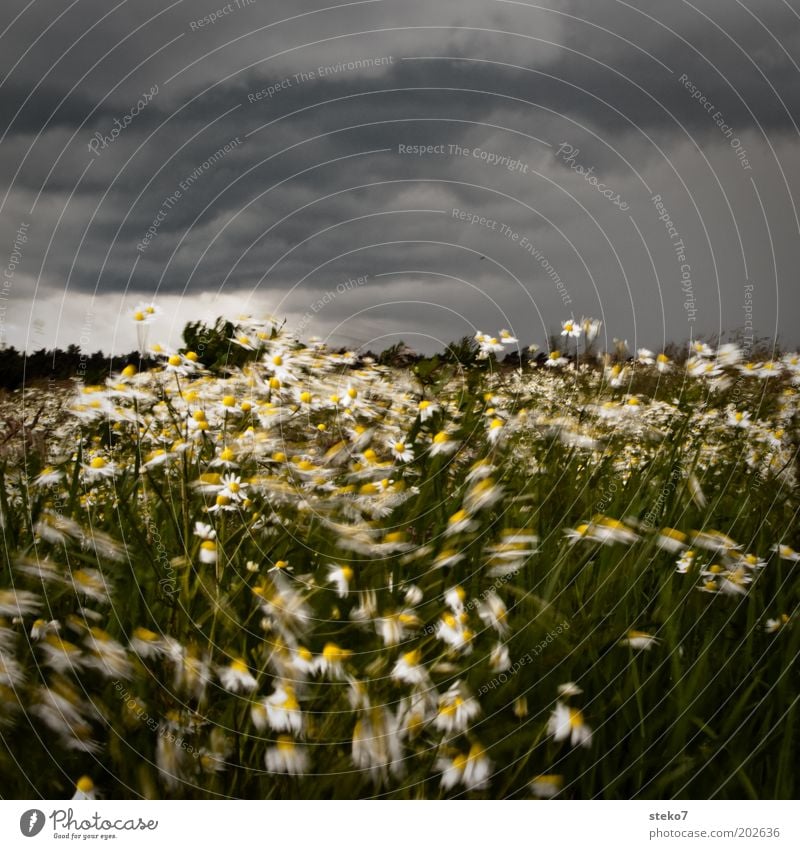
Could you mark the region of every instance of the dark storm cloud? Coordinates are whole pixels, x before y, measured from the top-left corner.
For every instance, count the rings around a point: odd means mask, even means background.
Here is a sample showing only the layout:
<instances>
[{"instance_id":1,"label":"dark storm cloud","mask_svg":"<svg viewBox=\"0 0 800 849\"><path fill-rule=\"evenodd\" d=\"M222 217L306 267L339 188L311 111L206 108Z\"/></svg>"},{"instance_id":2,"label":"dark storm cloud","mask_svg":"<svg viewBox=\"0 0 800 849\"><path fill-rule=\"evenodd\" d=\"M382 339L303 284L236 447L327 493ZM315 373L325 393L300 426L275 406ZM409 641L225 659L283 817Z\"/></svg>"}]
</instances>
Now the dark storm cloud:
<instances>
[{"instance_id":1,"label":"dark storm cloud","mask_svg":"<svg viewBox=\"0 0 800 849\"><path fill-rule=\"evenodd\" d=\"M371 285L326 307L323 321L332 324L363 308L350 330L363 333L372 320L388 331L413 317L416 307L387 306L379 321L374 305L385 300L454 299L466 310L464 320L432 308L420 318L423 331L455 336L465 320L490 328L501 319L492 297L545 332L570 310L602 313L615 332L683 338L701 328L687 323L675 261L649 196L661 192L686 241L705 332L737 326L744 278L758 278L763 327L771 333L777 316L774 270L786 275L796 262L796 219L791 197L798 177L794 116L800 114L800 20L783 2L626 3L565 0L545 10L501 2L374 2L315 10L313 3L254 3L199 26L198 21L227 4L132 2L113 7L98 1L78 4L56 21L64 5L39 1L8 29L14 35L0 65L3 130L3 233L13 234L20 220L30 218L32 231L23 269L46 290L111 295L242 292L301 316L318 293L351 274L370 274ZM555 152L563 142L579 152L571 164L591 169L631 211L623 214ZM517 168L451 152L450 144L520 163ZM398 153L398 145L436 145L447 151L420 157ZM497 226L469 225L452 214L454 208L478 212ZM3 8L0 31L23 6L17 3ZM536 247L527 252L501 226ZM154 85L159 89L141 109L136 104ZM570 291L567 304L554 276Z\"/></svg>"}]
</instances>

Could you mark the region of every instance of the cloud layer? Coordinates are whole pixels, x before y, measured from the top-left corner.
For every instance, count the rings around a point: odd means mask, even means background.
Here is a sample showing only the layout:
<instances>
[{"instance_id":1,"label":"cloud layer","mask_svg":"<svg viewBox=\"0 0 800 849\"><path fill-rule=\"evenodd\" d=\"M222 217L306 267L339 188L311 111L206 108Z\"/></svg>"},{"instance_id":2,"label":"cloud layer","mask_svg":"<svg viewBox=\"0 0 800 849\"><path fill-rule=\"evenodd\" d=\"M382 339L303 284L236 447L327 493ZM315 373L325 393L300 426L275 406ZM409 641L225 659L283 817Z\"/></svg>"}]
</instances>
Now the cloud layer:
<instances>
[{"instance_id":1,"label":"cloud layer","mask_svg":"<svg viewBox=\"0 0 800 849\"><path fill-rule=\"evenodd\" d=\"M118 2L13 2L0 12L3 133L0 176L4 271L1 341L30 348L87 338L89 348L128 350L135 340L126 314L137 300L156 297L166 309L161 331L175 342L184 320L225 312L273 313L337 343L380 347L401 338L425 351L466 333L508 327L524 341L545 344L548 332L570 313L603 317L608 334L649 346L741 328L746 285L752 285L755 331L797 344L795 272L800 232L797 211L800 17L782 0L676 3L569 0L551 3L378 0L321 6L306 2ZM363 286L339 285L366 276Z\"/></svg>"}]
</instances>

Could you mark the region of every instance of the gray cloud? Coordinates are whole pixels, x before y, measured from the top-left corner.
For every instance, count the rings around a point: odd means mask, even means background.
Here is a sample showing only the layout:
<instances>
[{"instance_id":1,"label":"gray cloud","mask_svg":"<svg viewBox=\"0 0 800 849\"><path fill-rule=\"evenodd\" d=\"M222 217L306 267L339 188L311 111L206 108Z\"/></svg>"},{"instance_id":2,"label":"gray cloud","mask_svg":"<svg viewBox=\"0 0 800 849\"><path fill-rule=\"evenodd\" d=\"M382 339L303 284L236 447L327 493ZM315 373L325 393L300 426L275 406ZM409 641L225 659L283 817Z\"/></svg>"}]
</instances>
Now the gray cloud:
<instances>
[{"instance_id":1,"label":"gray cloud","mask_svg":"<svg viewBox=\"0 0 800 849\"><path fill-rule=\"evenodd\" d=\"M60 299L113 316L130 301L155 294L177 305L176 322L236 300L301 321L322 293L352 275L369 275L369 284L334 299L303 325L355 341L405 333L440 339L511 324L522 339L540 341L570 312L602 316L610 333L648 344L734 329L742 323L743 286L755 284L757 329L798 341L791 317L796 297L786 283L797 264L798 226L793 199L798 177L797 133L800 18L783 2L638 2L563 0L546 9L500 2L392 2L332 4L252 2L200 27L196 23L219 7L188 0L170 7L148 0L129 0L111 12L104 2L80 2L56 20L65 6L36 1L12 24L23 3L8 3L0 14L0 31L8 27L0 70L4 141L0 163L4 252L10 252L21 220L30 223L30 235L9 294L6 341L25 345L30 317ZM685 245L697 318L690 322L673 243L650 198L659 193ZM591 172L625 208L611 202L578 172L577 165ZM398 145L436 145L425 157L399 153ZM458 219L454 208L487 218L495 228ZM562 143L577 151L571 162L556 154ZM136 102L157 85L158 91L141 109Z\"/></svg>"}]
</instances>

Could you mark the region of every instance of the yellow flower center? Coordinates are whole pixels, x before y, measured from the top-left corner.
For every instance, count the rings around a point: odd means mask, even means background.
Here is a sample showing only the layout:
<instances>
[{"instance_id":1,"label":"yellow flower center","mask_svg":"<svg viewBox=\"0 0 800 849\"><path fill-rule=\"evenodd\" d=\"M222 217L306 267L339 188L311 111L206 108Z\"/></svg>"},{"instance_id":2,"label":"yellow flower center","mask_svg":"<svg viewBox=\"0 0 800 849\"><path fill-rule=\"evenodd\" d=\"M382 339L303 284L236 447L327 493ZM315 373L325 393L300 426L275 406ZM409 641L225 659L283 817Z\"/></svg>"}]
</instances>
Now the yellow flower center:
<instances>
[{"instance_id":1,"label":"yellow flower center","mask_svg":"<svg viewBox=\"0 0 800 849\"><path fill-rule=\"evenodd\" d=\"M322 655L325 660L332 663L336 663L341 662L346 659L351 655L351 651L340 647L333 643L327 643L323 648Z\"/></svg>"},{"instance_id":2,"label":"yellow flower center","mask_svg":"<svg viewBox=\"0 0 800 849\"><path fill-rule=\"evenodd\" d=\"M583 726L584 722L582 713L579 709L573 708L569 708L569 723L571 728L579 728Z\"/></svg>"},{"instance_id":3,"label":"yellow flower center","mask_svg":"<svg viewBox=\"0 0 800 849\"><path fill-rule=\"evenodd\" d=\"M294 752L295 748L295 743L293 739L287 735L282 735L276 739L276 746L279 751L286 754Z\"/></svg>"},{"instance_id":4,"label":"yellow flower center","mask_svg":"<svg viewBox=\"0 0 800 849\"><path fill-rule=\"evenodd\" d=\"M81 792L87 794L94 790L94 785L92 779L85 775L80 778L76 784L76 788Z\"/></svg>"}]
</instances>

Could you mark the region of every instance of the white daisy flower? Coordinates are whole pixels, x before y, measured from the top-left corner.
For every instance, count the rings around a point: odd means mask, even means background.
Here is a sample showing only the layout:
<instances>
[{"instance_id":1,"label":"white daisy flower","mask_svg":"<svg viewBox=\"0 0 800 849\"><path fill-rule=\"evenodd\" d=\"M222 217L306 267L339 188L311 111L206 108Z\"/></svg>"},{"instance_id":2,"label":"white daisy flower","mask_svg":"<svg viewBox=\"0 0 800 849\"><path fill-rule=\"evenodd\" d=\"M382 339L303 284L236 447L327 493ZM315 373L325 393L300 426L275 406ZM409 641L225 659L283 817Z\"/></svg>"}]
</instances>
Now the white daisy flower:
<instances>
[{"instance_id":1,"label":"white daisy flower","mask_svg":"<svg viewBox=\"0 0 800 849\"><path fill-rule=\"evenodd\" d=\"M299 775L306 773L309 767L309 761L307 753L304 747L300 746L289 735L280 735L274 746L268 748L265 757L266 768L269 772Z\"/></svg>"},{"instance_id":2,"label":"white daisy flower","mask_svg":"<svg viewBox=\"0 0 800 849\"><path fill-rule=\"evenodd\" d=\"M349 587L354 575L353 569L345 565L331 565L328 570L327 577L327 583L334 585L339 598L346 598L349 592Z\"/></svg>"},{"instance_id":3,"label":"white daisy flower","mask_svg":"<svg viewBox=\"0 0 800 849\"><path fill-rule=\"evenodd\" d=\"M250 672L246 663L243 659L237 658L232 661L228 666L218 667L218 675L223 687L233 693L246 692L251 692L259 685Z\"/></svg>"},{"instance_id":4,"label":"white daisy flower","mask_svg":"<svg viewBox=\"0 0 800 849\"><path fill-rule=\"evenodd\" d=\"M591 746L592 738L592 731L586 724L581 711L558 701L548 721L548 732L557 741L569 740L572 746L582 746L587 748Z\"/></svg>"},{"instance_id":5,"label":"white daisy flower","mask_svg":"<svg viewBox=\"0 0 800 849\"><path fill-rule=\"evenodd\" d=\"M402 440L390 440L388 444L390 452L395 459L400 462L407 463L411 462L414 458L414 452L412 446Z\"/></svg>"},{"instance_id":6,"label":"white daisy flower","mask_svg":"<svg viewBox=\"0 0 800 849\"><path fill-rule=\"evenodd\" d=\"M627 633L626 637L620 640L620 645L629 647L636 650L649 650L658 642L658 638L646 632L636 630L632 630Z\"/></svg>"}]
</instances>

